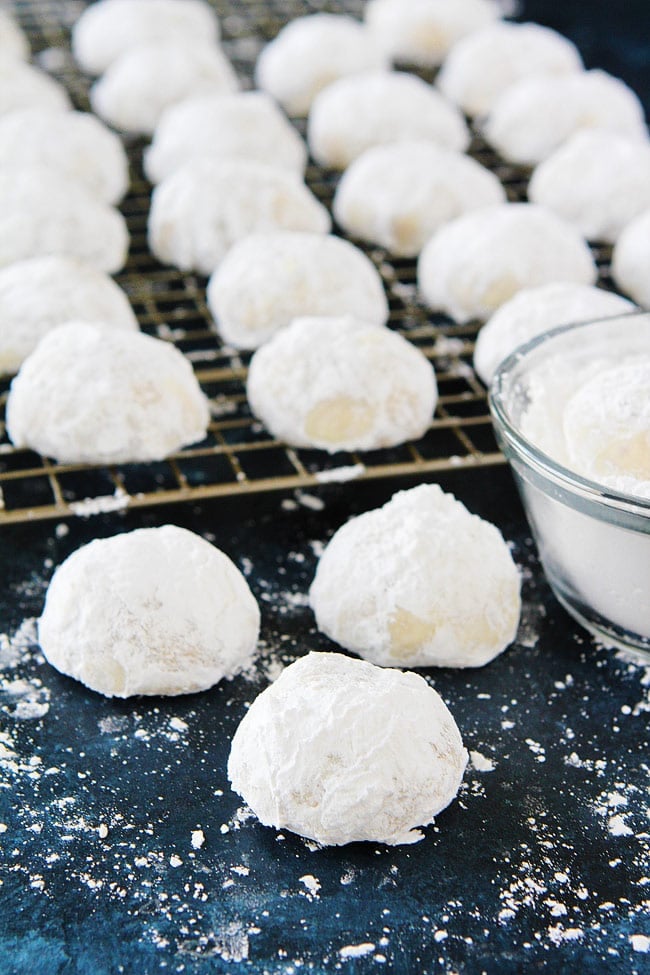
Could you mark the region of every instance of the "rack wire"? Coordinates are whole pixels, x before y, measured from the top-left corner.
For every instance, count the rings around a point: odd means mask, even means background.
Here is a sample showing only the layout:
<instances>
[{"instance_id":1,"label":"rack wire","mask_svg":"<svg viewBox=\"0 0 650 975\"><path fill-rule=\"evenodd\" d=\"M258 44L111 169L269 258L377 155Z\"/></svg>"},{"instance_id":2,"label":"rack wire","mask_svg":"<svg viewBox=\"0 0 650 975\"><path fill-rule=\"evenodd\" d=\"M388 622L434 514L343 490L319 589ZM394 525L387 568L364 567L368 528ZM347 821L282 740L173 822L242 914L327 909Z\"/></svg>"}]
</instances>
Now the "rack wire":
<instances>
[{"instance_id":1,"label":"rack wire","mask_svg":"<svg viewBox=\"0 0 650 975\"><path fill-rule=\"evenodd\" d=\"M131 167L131 188L121 207L132 237L127 267L115 278L128 294L143 331L174 344L192 360L199 382L211 402L212 416L208 436L201 444L185 449L160 462L109 466L59 464L28 450L13 448L4 429L4 411L10 379L0 379L0 524L82 515L129 506L135 507L289 488L309 488L327 481L433 474L454 468L478 467L504 463L493 436L485 389L471 367L478 322L460 326L425 309L417 298L415 261L394 259L381 249L364 247L382 277L390 303L389 325L419 347L435 366L439 390L438 404L429 429L420 440L389 449L329 456L322 451L291 448L269 436L249 410L244 390L249 356L224 346L213 330L205 296L205 280L158 264L147 248L146 229L151 189L142 172L143 140L127 139L125 143ZM315 0L216 0L214 4L221 21L224 48L245 87L251 87L253 67L259 51L291 17L320 10L361 14L362 0L319 2ZM89 79L76 69L70 51L70 28L86 4L77 0L17 0L4 5L19 21L29 36L35 61L65 84L77 109L88 110ZM476 134L469 153L499 176L511 201L526 199L527 171L503 163ZM316 196L330 208L338 176L309 162L305 180ZM602 283L609 284L609 250L596 250ZM296 122L303 135L305 124Z\"/></svg>"}]
</instances>

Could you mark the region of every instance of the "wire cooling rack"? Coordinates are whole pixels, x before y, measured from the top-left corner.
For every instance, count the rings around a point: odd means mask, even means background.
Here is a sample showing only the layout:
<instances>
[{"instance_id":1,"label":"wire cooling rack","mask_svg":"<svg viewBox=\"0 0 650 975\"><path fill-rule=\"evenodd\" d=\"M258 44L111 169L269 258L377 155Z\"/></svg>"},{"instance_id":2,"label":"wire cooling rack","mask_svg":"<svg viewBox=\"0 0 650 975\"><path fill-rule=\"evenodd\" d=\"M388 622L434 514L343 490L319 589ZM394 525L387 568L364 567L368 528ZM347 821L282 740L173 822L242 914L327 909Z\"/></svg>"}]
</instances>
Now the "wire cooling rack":
<instances>
[{"instance_id":1,"label":"wire cooling rack","mask_svg":"<svg viewBox=\"0 0 650 975\"><path fill-rule=\"evenodd\" d=\"M460 326L427 311L417 300L415 261L393 259L381 249L364 248L379 270L390 301L390 326L421 348L435 366L440 394L434 418L423 439L396 448L329 456L322 451L290 448L269 436L250 413L244 391L249 356L224 347L212 329L205 297L206 280L159 265L147 249L146 228L151 189L142 172L143 140L126 140L131 169L131 190L121 206L131 234L129 262L116 279L129 296L143 331L174 344L191 359L201 386L212 403L212 418L206 440L157 463L112 466L62 465L28 450L16 450L7 439L3 419L9 381L0 379L0 524L87 514L128 506L135 507L284 488L306 488L326 481L433 473L454 468L483 466L504 463L493 436L485 390L470 365L478 323ZM321 10L361 14L362 0L317 3L313 0L217 0L214 4L221 20L224 48L246 88L252 85L252 70L260 49L292 17ZM17 18L29 36L35 61L64 83L78 109L88 110L89 79L76 70L70 51L70 28L86 4L75 0L18 0L3 5ZM511 200L526 199L527 172L505 164L475 135L470 153L499 176ZM305 180L317 197L330 208L338 176L310 163ZM604 248L595 253L604 283L608 283L609 252Z\"/></svg>"}]
</instances>

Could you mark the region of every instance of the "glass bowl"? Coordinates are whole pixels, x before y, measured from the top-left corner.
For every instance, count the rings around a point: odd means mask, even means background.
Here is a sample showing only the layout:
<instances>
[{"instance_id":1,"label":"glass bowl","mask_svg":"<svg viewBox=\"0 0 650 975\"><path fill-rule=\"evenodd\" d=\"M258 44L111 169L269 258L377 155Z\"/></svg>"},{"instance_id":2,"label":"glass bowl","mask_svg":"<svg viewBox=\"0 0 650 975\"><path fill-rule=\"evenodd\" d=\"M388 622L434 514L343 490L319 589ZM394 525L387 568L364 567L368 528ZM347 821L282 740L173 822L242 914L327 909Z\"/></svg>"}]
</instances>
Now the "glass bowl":
<instances>
[{"instance_id":1,"label":"glass bowl","mask_svg":"<svg viewBox=\"0 0 650 975\"><path fill-rule=\"evenodd\" d=\"M574 368L579 376L601 357L633 359L637 354L650 355L650 313L638 313L552 329L519 348L499 366L491 385L489 399L493 422L500 447L509 461L540 555L545 574L558 600L580 624L606 645L631 651L650 661L650 499L620 492L576 473L547 454L522 433L522 419L524 423L541 381L558 370L568 377ZM552 410L561 417L562 402L553 401Z\"/></svg>"}]
</instances>

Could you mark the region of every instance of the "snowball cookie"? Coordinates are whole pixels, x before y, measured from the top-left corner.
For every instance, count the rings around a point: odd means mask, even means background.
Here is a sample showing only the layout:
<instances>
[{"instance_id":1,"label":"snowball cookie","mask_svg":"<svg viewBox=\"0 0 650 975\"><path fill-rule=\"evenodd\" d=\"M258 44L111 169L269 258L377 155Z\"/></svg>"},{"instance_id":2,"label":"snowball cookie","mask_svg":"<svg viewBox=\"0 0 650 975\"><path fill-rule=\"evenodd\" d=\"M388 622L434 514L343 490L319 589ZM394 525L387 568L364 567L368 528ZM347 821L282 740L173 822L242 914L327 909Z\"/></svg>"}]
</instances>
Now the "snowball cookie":
<instances>
[{"instance_id":1,"label":"snowball cookie","mask_svg":"<svg viewBox=\"0 0 650 975\"><path fill-rule=\"evenodd\" d=\"M72 322L55 329L43 338L35 350L26 360L12 382L7 403L7 432L16 447L27 447L63 463L110 463L160 460L181 447L202 440L205 436L209 420L209 405L199 386L189 361L171 344L142 334L95 323Z\"/></svg>"},{"instance_id":2,"label":"snowball cookie","mask_svg":"<svg viewBox=\"0 0 650 975\"><path fill-rule=\"evenodd\" d=\"M442 92L471 116L487 114L500 94L510 85L524 77L536 75L564 75L582 71L582 62L576 46L566 38L549 28L533 23L498 22L476 31L459 41L450 52L435 81Z\"/></svg>"},{"instance_id":3,"label":"snowball cookie","mask_svg":"<svg viewBox=\"0 0 650 975\"><path fill-rule=\"evenodd\" d=\"M0 269L0 374L15 372L27 356L34 350L41 338L55 327L76 319L92 322L102 322L115 328L137 330L138 323L126 295L111 278L85 264L64 256L53 255L18 261Z\"/></svg>"},{"instance_id":4,"label":"snowball cookie","mask_svg":"<svg viewBox=\"0 0 650 975\"><path fill-rule=\"evenodd\" d=\"M627 223L650 206L650 143L639 142L602 129L592 129L576 133L535 169L529 185L528 194L531 201L547 207L571 223L589 240L614 243Z\"/></svg>"},{"instance_id":5,"label":"snowball cookie","mask_svg":"<svg viewBox=\"0 0 650 975\"><path fill-rule=\"evenodd\" d=\"M490 0L397 0L371 0L365 5L364 16L366 24L381 46L394 60L426 68L439 66L452 47L463 36L486 26L501 16L501 5Z\"/></svg>"},{"instance_id":6,"label":"snowball cookie","mask_svg":"<svg viewBox=\"0 0 650 975\"><path fill-rule=\"evenodd\" d=\"M321 556L309 596L319 629L339 644L380 666L426 666L473 667L485 665L503 651L515 639L520 613L520 577L503 537L495 526L470 513L453 495L443 493L438 485L425 484L398 493L382 507L353 518L335 532Z\"/></svg>"},{"instance_id":7,"label":"snowball cookie","mask_svg":"<svg viewBox=\"0 0 650 975\"><path fill-rule=\"evenodd\" d=\"M74 57L84 71L96 75L103 73L121 54L141 43L168 41L189 44L213 43L219 40L219 25L213 10L200 0L100 0L85 9L73 27L72 46Z\"/></svg>"},{"instance_id":8,"label":"snowball cookie","mask_svg":"<svg viewBox=\"0 0 650 975\"><path fill-rule=\"evenodd\" d=\"M254 353L250 365L247 386L247 395L252 411L275 437L295 446L323 448L331 453L341 450L369 450L390 446L421 437L431 421L437 398L437 386L433 368L421 351L397 333L348 317L337 318L299 317Z\"/></svg>"},{"instance_id":9,"label":"snowball cookie","mask_svg":"<svg viewBox=\"0 0 650 975\"><path fill-rule=\"evenodd\" d=\"M600 319L623 314L634 310L634 305L619 295L588 285L565 282L548 284L521 290L497 309L479 332L474 351L474 368L481 378L488 386L498 365L517 348L550 329L563 325Z\"/></svg>"},{"instance_id":10,"label":"snowball cookie","mask_svg":"<svg viewBox=\"0 0 650 975\"><path fill-rule=\"evenodd\" d=\"M590 250L582 238L572 226L544 208L527 204L508 203L464 215L443 226L428 243L420 255L418 267L418 286L422 297L432 309L444 312L461 324L474 318L485 319L521 289L553 282L564 281L593 285L597 276L597 269Z\"/></svg>"},{"instance_id":11,"label":"snowball cookie","mask_svg":"<svg viewBox=\"0 0 650 975\"><path fill-rule=\"evenodd\" d=\"M38 624L39 643L48 662L62 673L75 678L93 690L110 697L126 698L135 695L176 695L205 690L224 678L231 678L249 664L256 648L260 619L259 608L241 572L224 553L193 532L171 525L155 528L145 528L90 542L73 552L57 569L49 585L43 612Z\"/></svg>"},{"instance_id":12,"label":"snowball cookie","mask_svg":"<svg viewBox=\"0 0 650 975\"><path fill-rule=\"evenodd\" d=\"M72 107L68 94L60 84L43 71L31 65L10 57L4 58L0 57L0 115L22 108L39 107L60 111L67 111Z\"/></svg>"},{"instance_id":13,"label":"snowball cookie","mask_svg":"<svg viewBox=\"0 0 650 975\"><path fill-rule=\"evenodd\" d=\"M291 116L306 116L316 93L337 78L363 71L389 67L389 62L372 36L363 25L348 16L319 13L295 19L282 28L276 37L261 52L257 62L255 74L256 85L274 97Z\"/></svg>"},{"instance_id":14,"label":"snowball cookie","mask_svg":"<svg viewBox=\"0 0 650 975\"><path fill-rule=\"evenodd\" d=\"M159 184L153 192L148 228L149 246L160 262L171 264L184 271L194 270L205 275L211 274L231 247L239 240L253 233L284 229L326 234L330 229L331 223L328 211L315 198L295 173L253 161L235 160L214 160L201 158L187 163Z\"/></svg>"},{"instance_id":15,"label":"snowball cookie","mask_svg":"<svg viewBox=\"0 0 650 975\"><path fill-rule=\"evenodd\" d=\"M545 76L526 78L509 87L496 101L483 128L483 133L488 142L507 160L517 164L535 165L547 157L574 133L585 128L600 127L609 129L638 140L647 141L648 135L641 103L637 96L624 82L599 69L582 73L557 77Z\"/></svg>"},{"instance_id":16,"label":"snowball cookie","mask_svg":"<svg viewBox=\"0 0 650 975\"><path fill-rule=\"evenodd\" d=\"M264 162L295 171L302 176L305 170L307 155L306 146L296 130L269 96L261 92L243 92L229 95L213 94L188 98L164 111L156 128L152 144L145 154L144 161L145 172L152 183L158 183L189 161L199 156L215 158L239 158Z\"/></svg>"},{"instance_id":17,"label":"snowball cookie","mask_svg":"<svg viewBox=\"0 0 650 975\"><path fill-rule=\"evenodd\" d=\"M114 127L128 133L151 135L166 108L192 95L234 92L238 87L237 78L227 58L218 47L203 43L182 45L177 42L139 44L129 49L114 62L90 90L90 104L96 113Z\"/></svg>"},{"instance_id":18,"label":"snowball cookie","mask_svg":"<svg viewBox=\"0 0 650 975\"><path fill-rule=\"evenodd\" d=\"M618 287L645 308L650 309L650 208L631 221L621 233L614 248L611 268L613 277Z\"/></svg>"},{"instance_id":19,"label":"snowball cookie","mask_svg":"<svg viewBox=\"0 0 650 975\"><path fill-rule=\"evenodd\" d=\"M405 140L422 139L459 151L466 149L470 140L469 132L460 112L431 86L416 76L401 72L380 71L350 76L339 80L326 87L316 96L309 114L308 139L311 152L316 162L332 168L344 169L365 150L373 146Z\"/></svg>"},{"instance_id":20,"label":"snowball cookie","mask_svg":"<svg viewBox=\"0 0 650 975\"><path fill-rule=\"evenodd\" d=\"M49 109L30 108L16 111L0 117L0 166L41 164L61 172L79 182L102 201L109 204L117 204L125 194L129 184L128 161L120 139L93 115L79 112L62 112Z\"/></svg>"},{"instance_id":21,"label":"snowball cookie","mask_svg":"<svg viewBox=\"0 0 650 975\"><path fill-rule=\"evenodd\" d=\"M324 845L340 845L365 840L393 845L415 843L424 837L416 827L428 825L457 795L468 758L456 722L438 694L419 675L384 669L335 653L312 652L285 668L279 678L254 700L234 735L228 765L228 776L233 786L264 825L290 830Z\"/></svg>"},{"instance_id":22,"label":"snowball cookie","mask_svg":"<svg viewBox=\"0 0 650 975\"><path fill-rule=\"evenodd\" d=\"M77 181L42 164L0 166L0 267L26 258L51 254L62 254L81 259L96 269L111 273L119 271L125 263L129 242L129 236L124 218L118 211L99 200Z\"/></svg>"},{"instance_id":23,"label":"snowball cookie","mask_svg":"<svg viewBox=\"0 0 650 975\"><path fill-rule=\"evenodd\" d=\"M208 284L207 299L219 333L225 342L238 348L255 349L295 318L306 316L336 317L348 314L372 324L385 325L389 314L388 304L380 276L367 256L348 241L334 236L281 231L274 233L252 235L243 239L230 250Z\"/></svg>"},{"instance_id":24,"label":"snowball cookie","mask_svg":"<svg viewBox=\"0 0 650 975\"><path fill-rule=\"evenodd\" d=\"M345 171L336 190L333 205L335 220L352 236L385 247L393 256L415 257L438 227L462 213L504 202L505 192L496 176L470 157L425 141L405 141L367 149Z\"/></svg>"},{"instance_id":25,"label":"snowball cookie","mask_svg":"<svg viewBox=\"0 0 650 975\"><path fill-rule=\"evenodd\" d=\"M3 60L11 58L26 60L30 55L30 46L26 36L16 22L5 12L0 9L0 57Z\"/></svg>"}]
</instances>

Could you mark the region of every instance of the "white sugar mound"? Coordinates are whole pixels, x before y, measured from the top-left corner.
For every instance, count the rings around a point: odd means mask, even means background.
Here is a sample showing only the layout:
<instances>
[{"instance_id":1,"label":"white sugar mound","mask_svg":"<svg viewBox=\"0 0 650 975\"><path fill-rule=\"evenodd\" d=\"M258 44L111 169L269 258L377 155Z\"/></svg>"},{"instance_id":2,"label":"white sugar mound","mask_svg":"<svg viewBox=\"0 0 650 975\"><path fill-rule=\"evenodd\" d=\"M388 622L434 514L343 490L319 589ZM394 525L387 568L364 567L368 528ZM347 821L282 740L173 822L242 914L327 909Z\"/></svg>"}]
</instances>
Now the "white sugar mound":
<instances>
[{"instance_id":1,"label":"white sugar mound","mask_svg":"<svg viewBox=\"0 0 650 975\"><path fill-rule=\"evenodd\" d=\"M230 250L208 284L207 299L219 333L227 343L238 348L256 348L295 318L306 316L336 317L348 314L373 324L384 325L388 317L388 304L380 276L369 258L351 243L336 236L279 231L275 233L252 235L243 239Z\"/></svg>"},{"instance_id":2,"label":"white sugar mound","mask_svg":"<svg viewBox=\"0 0 650 975\"><path fill-rule=\"evenodd\" d=\"M66 463L103 463L160 460L182 446L203 440L209 420L208 402L200 389L190 364L173 345L141 334L97 324L74 322L56 328L43 338L33 353L26 359L11 386L7 404L7 431L16 447L27 447Z\"/></svg>"},{"instance_id":3,"label":"white sugar mound","mask_svg":"<svg viewBox=\"0 0 650 975\"><path fill-rule=\"evenodd\" d=\"M60 84L43 71L31 65L10 57L0 59L0 116L15 110L30 107L39 107L59 111L66 111L72 108L68 94Z\"/></svg>"},{"instance_id":4,"label":"white sugar mound","mask_svg":"<svg viewBox=\"0 0 650 975\"><path fill-rule=\"evenodd\" d=\"M426 825L456 797L468 758L455 720L438 694L419 675L384 669L334 653L312 652L287 667L276 681L255 699L234 735L228 765L228 775L234 790L243 797L263 824L292 831L324 845L341 845L362 840L393 845L412 844L423 838L417 827Z\"/></svg>"},{"instance_id":5,"label":"white sugar mound","mask_svg":"<svg viewBox=\"0 0 650 975\"><path fill-rule=\"evenodd\" d=\"M161 528L141 529L92 542L77 550L57 569L49 585L44 609L38 625L39 642L47 660L58 670L109 697L127 698L136 695L176 695L205 690L224 678L230 678L251 662L258 638L260 618L259 608L241 572L224 553L190 531L169 524Z\"/></svg>"},{"instance_id":6,"label":"white sugar mound","mask_svg":"<svg viewBox=\"0 0 650 975\"><path fill-rule=\"evenodd\" d=\"M425 141L404 141L365 150L347 169L340 181L334 197L333 212L338 223L353 236L384 247L395 256L413 257L420 253L426 242L441 225L470 210L492 206L505 201L505 193L497 177L470 157Z\"/></svg>"},{"instance_id":7,"label":"white sugar mound","mask_svg":"<svg viewBox=\"0 0 650 975\"><path fill-rule=\"evenodd\" d=\"M612 258L612 275L618 287L645 308L650 309L650 208L635 218L624 228L615 245Z\"/></svg>"},{"instance_id":8,"label":"white sugar mound","mask_svg":"<svg viewBox=\"0 0 650 975\"><path fill-rule=\"evenodd\" d=\"M368 450L395 445L422 436L431 421L437 398L437 387L433 368L422 352L397 333L348 317L339 318L298 318L259 349L253 356L248 374L247 393L252 411L274 436L293 445L317 447L333 453L340 450Z\"/></svg>"},{"instance_id":9,"label":"white sugar mound","mask_svg":"<svg viewBox=\"0 0 650 975\"><path fill-rule=\"evenodd\" d=\"M423 250L418 265L418 284L422 297L432 309L443 311L460 323L474 318L485 319L520 290L548 283L565 281L593 285L597 276L597 269L588 246L574 227L551 212L539 206L509 203L463 215L440 229Z\"/></svg>"},{"instance_id":10,"label":"white sugar mound","mask_svg":"<svg viewBox=\"0 0 650 975\"><path fill-rule=\"evenodd\" d=\"M521 609L519 575L503 537L495 526L468 511L461 502L435 485L423 485L398 493L384 506L351 519L334 534L320 558L309 596L319 629L342 646L381 666L424 666L475 667L485 665L504 650L515 638Z\"/></svg>"},{"instance_id":11,"label":"white sugar mound","mask_svg":"<svg viewBox=\"0 0 650 975\"><path fill-rule=\"evenodd\" d=\"M8 58L27 60L30 55L30 46L26 36L14 19L6 11L0 10L0 57L3 59Z\"/></svg>"}]
</instances>

